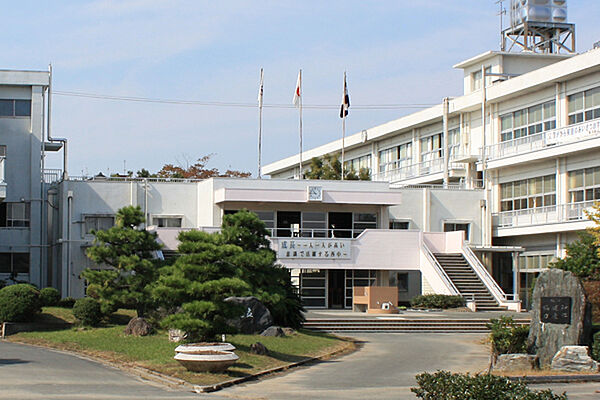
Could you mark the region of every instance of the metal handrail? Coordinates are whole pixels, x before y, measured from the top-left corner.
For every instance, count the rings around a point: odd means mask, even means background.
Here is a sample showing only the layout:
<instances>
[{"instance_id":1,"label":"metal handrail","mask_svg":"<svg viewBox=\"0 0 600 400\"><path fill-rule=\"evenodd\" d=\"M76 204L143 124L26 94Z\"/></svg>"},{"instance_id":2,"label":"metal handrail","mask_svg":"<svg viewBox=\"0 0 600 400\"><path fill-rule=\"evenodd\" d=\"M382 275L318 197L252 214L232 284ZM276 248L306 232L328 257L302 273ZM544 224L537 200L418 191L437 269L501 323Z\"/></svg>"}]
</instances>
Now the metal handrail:
<instances>
[{"instance_id":1,"label":"metal handrail","mask_svg":"<svg viewBox=\"0 0 600 400\"><path fill-rule=\"evenodd\" d=\"M428 247L424 241L422 241L421 244L424 253L429 260L440 277L449 288L453 295L461 295L460 291L456 287L445 271Z\"/></svg>"},{"instance_id":2,"label":"metal handrail","mask_svg":"<svg viewBox=\"0 0 600 400\"><path fill-rule=\"evenodd\" d=\"M526 209L506 211L491 214L497 221L495 225L499 228L519 226L527 226L561 222L580 221L589 219L585 214L584 210L592 206L599 201L596 200L590 200L586 201L570 203ZM539 217L543 220L529 220L528 222L516 221L514 220L519 217Z\"/></svg>"},{"instance_id":3,"label":"metal handrail","mask_svg":"<svg viewBox=\"0 0 600 400\"><path fill-rule=\"evenodd\" d=\"M290 228L278 228L267 228L270 237L275 238L303 238L326 239L352 239L358 237L365 229L342 229L334 228L336 229L316 228L302 228L298 229ZM279 235L279 231L282 231L286 234L282 236ZM369 229L380 229L378 228L366 228Z\"/></svg>"},{"instance_id":4,"label":"metal handrail","mask_svg":"<svg viewBox=\"0 0 600 400\"><path fill-rule=\"evenodd\" d=\"M462 249L463 255L476 274L494 297L500 304L510 302L518 302L518 295L511 295L515 300L509 300L508 296L492 277L470 248L463 243Z\"/></svg>"},{"instance_id":5,"label":"metal handrail","mask_svg":"<svg viewBox=\"0 0 600 400\"><path fill-rule=\"evenodd\" d=\"M63 174L61 169L44 169L43 172L43 179L44 183L50 184L53 183L60 181L62 178Z\"/></svg>"},{"instance_id":6,"label":"metal handrail","mask_svg":"<svg viewBox=\"0 0 600 400\"><path fill-rule=\"evenodd\" d=\"M382 171L372 176L372 181L384 181L395 182L405 179L442 172L444 167L444 158L442 157L410 164L397 168L386 171ZM449 164L450 169L465 169L464 163L454 162L452 160L459 157L452 155ZM395 178L399 176L401 178Z\"/></svg>"}]
</instances>

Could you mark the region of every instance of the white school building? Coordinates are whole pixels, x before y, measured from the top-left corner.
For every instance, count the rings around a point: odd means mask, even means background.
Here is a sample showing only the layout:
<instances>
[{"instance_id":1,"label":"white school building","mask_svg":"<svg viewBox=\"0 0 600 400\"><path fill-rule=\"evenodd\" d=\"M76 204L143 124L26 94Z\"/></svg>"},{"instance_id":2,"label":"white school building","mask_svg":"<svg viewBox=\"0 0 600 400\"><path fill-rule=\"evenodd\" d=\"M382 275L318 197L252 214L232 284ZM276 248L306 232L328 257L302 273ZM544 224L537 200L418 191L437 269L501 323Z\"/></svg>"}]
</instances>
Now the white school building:
<instances>
[{"instance_id":1,"label":"white school building","mask_svg":"<svg viewBox=\"0 0 600 400\"><path fill-rule=\"evenodd\" d=\"M464 95L442 101L436 106L349 135L345 141L345 168L369 168L371 181L326 181L301 179L306 170L299 171L300 153L264 166L263 173L271 177L263 180L222 178L203 180L69 177L64 170L49 170L44 167L45 152L65 150L65 140L52 138L48 121L51 73L47 71L0 71L0 279L57 287L64 296L82 297L86 283L79 277L82 269L96 267L85 256L85 249L92 244L91 230L112 227L117 209L127 205L139 205L145 213L147 229L156 230L167 258L175 253L177 232L183 229L218 230L224 215L244 208L253 211L265 222L280 263L289 269L307 307L350 308L354 286L397 286L399 303L406 303L416 295L429 293L458 294L474 298L479 309L527 307L527 294L534 277L557 257L565 256L565 245L591 224L584 212L600 198L600 48L581 53L488 51L454 66L464 71ZM342 152L342 139L303 152L303 160Z\"/></svg>"}]
</instances>

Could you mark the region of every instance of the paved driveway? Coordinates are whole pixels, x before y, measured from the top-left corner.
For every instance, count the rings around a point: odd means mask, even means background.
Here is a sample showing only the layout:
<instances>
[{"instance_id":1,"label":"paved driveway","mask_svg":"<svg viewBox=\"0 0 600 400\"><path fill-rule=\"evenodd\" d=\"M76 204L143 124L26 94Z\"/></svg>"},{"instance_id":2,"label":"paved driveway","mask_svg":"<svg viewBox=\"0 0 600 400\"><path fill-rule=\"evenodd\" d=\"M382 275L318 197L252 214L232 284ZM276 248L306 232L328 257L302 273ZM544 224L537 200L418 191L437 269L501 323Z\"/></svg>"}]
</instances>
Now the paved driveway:
<instances>
[{"instance_id":1,"label":"paved driveway","mask_svg":"<svg viewBox=\"0 0 600 400\"><path fill-rule=\"evenodd\" d=\"M48 350L35 347L18 345L6 342L0 342L0 399L17 399L21 400L40 399L149 399L199 399L198 394L170 390L113 368L107 367L98 363L63 353Z\"/></svg>"},{"instance_id":2,"label":"paved driveway","mask_svg":"<svg viewBox=\"0 0 600 400\"><path fill-rule=\"evenodd\" d=\"M481 371L487 367L489 358L486 348L480 344L486 335L476 334L382 334L358 334L353 337L365 342L362 350L339 359L296 370L291 373L222 390L219 394L242 399L283 399L287 400L302 399L415 399L409 389L415 385L414 377L416 373L441 369L451 369L455 371Z\"/></svg>"}]
</instances>

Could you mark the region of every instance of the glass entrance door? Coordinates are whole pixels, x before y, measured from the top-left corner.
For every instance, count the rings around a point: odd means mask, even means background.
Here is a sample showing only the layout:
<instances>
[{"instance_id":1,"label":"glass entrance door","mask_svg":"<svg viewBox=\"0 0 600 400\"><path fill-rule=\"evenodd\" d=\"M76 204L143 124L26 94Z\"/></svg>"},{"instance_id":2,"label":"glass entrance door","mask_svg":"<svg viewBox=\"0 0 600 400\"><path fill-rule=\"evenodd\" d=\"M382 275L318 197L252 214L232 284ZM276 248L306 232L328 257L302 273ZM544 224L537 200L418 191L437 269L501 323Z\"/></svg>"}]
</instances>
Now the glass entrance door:
<instances>
[{"instance_id":1,"label":"glass entrance door","mask_svg":"<svg viewBox=\"0 0 600 400\"><path fill-rule=\"evenodd\" d=\"M345 282L345 270L328 270L328 308L344 308Z\"/></svg>"}]
</instances>

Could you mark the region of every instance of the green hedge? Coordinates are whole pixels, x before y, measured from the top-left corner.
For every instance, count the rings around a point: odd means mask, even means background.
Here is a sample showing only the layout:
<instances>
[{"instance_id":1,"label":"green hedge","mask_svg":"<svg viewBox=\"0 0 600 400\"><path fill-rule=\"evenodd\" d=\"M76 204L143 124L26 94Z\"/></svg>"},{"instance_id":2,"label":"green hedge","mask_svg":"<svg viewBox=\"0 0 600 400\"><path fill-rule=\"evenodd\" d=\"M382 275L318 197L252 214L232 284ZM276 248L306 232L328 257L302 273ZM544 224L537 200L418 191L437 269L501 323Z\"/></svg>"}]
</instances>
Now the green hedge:
<instances>
[{"instance_id":1,"label":"green hedge","mask_svg":"<svg viewBox=\"0 0 600 400\"><path fill-rule=\"evenodd\" d=\"M46 287L40 291L40 298L42 306L48 307L49 306L56 306L61 299L60 293L57 289L50 287Z\"/></svg>"},{"instance_id":2,"label":"green hedge","mask_svg":"<svg viewBox=\"0 0 600 400\"><path fill-rule=\"evenodd\" d=\"M73 307L73 314L83 325L88 326L96 326L99 324L103 317L100 304L98 301L92 298L86 297L87 298L78 299L75 303Z\"/></svg>"},{"instance_id":3,"label":"green hedge","mask_svg":"<svg viewBox=\"0 0 600 400\"><path fill-rule=\"evenodd\" d=\"M529 332L529 327L516 324L512 317L502 316L497 319L490 319L490 323L485 325L491 330L490 335L490 340L492 344L492 349L495 355L502 354L525 353L527 352L527 340Z\"/></svg>"},{"instance_id":4,"label":"green hedge","mask_svg":"<svg viewBox=\"0 0 600 400\"><path fill-rule=\"evenodd\" d=\"M0 289L0 322L28 322L34 319L35 315L41 310L40 291L30 284L15 284Z\"/></svg>"},{"instance_id":5,"label":"green hedge","mask_svg":"<svg viewBox=\"0 0 600 400\"><path fill-rule=\"evenodd\" d=\"M425 400L546 400L568 400L566 394L556 395L550 390L538 391L532 391L521 381L511 381L507 378L487 374L483 375L455 374L445 371L439 371L433 374L423 373L416 376L418 387L410 389L419 398Z\"/></svg>"},{"instance_id":6,"label":"green hedge","mask_svg":"<svg viewBox=\"0 0 600 400\"><path fill-rule=\"evenodd\" d=\"M67 298L60 299L57 305L59 306L57 307L69 308L73 308L74 305L76 300L72 297L65 297Z\"/></svg>"},{"instance_id":7,"label":"green hedge","mask_svg":"<svg viewBox=\"0 0 600 400\"><path fill-rule=\"evenodd\" d=\"M592 358L597 361L600 361L600 332L596 332L593 336L593 340L591 352L592 354Z\"/></svg>"},{"instance_id":8,"label":"green hedge","mask_svg":"<svg viewBox=\"0 0 600 400\"><path fill-rule=\"evenodd\" d=\"M464 307L466 303L464 298L460 296L456 296L435 294L429 294L427 295L422 295L414 297L411 301L411 306L415 308L437 308L444 309L453 308Z\"/></svg>"}]
</instances>

